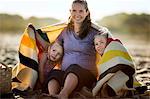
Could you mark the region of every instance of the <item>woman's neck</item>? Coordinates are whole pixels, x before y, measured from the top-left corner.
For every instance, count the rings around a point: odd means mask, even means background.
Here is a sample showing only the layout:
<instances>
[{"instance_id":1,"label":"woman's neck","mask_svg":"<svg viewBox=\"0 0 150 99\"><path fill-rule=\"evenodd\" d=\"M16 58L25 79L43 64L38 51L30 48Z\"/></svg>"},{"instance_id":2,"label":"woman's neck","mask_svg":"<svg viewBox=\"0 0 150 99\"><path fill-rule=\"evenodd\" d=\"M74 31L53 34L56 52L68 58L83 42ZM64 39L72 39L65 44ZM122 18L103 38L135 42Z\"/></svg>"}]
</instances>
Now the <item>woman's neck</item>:
<instances>
[{"instance_id":1,"label":"woman's neck","mask_svg":"<svg viewBox=\"0 0 150 99\"><path fill-rule=\"evenodd\" d=\"M77 24L74 24L74 29L75 33L77 33L78 34L80 30L81 25Z\"/></svg>"}]
</instances>

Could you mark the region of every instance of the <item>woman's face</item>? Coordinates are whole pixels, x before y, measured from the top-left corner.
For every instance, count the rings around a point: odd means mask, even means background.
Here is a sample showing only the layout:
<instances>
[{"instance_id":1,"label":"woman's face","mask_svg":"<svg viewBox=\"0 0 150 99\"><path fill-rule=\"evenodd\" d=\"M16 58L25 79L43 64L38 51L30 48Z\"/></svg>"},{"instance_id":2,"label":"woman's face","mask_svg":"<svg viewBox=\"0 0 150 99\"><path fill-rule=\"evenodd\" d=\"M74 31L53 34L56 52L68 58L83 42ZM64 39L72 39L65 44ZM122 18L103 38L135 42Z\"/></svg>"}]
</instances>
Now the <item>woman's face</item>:
<instances>
[{"instance_id":1,"label":"woman's face","mask_svg":"<svg viewBox=\"0 0 150 99\"><path fill-rule=\"evenodd\" d=\"M72 5L72 9L71 10L70 9L71 17L74 23L79 24L81 24L84 20L88 14L90 12L86 11L86 10L84 6L85 5L83 5L79 3L75 3Z\"/></svg>"},{"instance_id":2,"label":"woman's face","mask_svg":"<svg viewBox=\"0 0 150 99\"><path fill-rule=\"evenodd\" d=\"M63 54L63 50L62 46L57 43L55 43L51 46L50 53L50 60L54 61L58 61L62 56Z\"/></svg>"},{"instance_id":3,"label":"woman's face","mask_svg":"<svg viewBox=\"0 0 150 99\"><path fill-rule=\"evenodd\" d=\"M96 36L94 40L94 43L96 51L101 55L102 55L104 51L106 46L107 40L105 37L101 36Z\"/></svg>"}]
</instances>

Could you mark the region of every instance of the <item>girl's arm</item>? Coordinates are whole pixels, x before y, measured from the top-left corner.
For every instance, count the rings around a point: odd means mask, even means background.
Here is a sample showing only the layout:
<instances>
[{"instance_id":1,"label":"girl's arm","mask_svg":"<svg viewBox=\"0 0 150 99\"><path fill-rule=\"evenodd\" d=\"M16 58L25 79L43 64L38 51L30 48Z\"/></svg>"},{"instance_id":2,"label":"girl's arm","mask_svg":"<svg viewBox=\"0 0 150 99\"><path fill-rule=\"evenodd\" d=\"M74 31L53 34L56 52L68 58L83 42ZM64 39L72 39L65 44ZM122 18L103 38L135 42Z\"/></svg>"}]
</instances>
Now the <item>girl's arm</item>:
<instances>
[{"instance_id":1,"label":"girl's arm","mask_svg":"<svg viewBox=\"0 0 150 99\"><path fill-rule=\"evenodd\" d=\"M50 43L49 43L43 39L37 31L36 31L35 35L36 37L37 42L38 42L44 51L47 51L49 46L50 46Z\"/></svg>"},{"instance_id":2,"label":"girl's arm","mask_svg":"<svg viewBox=\"0 0 150 99\"><path fill-rule=\"evenodd\" d=\"M47 53L42 53L41 58L39 62L39 75L40 83L42 84L44 82L45 78L44 75L45 77L44 73L44 69L47 61L48 61L47 57Z\"/></svg>"}]
</instances>

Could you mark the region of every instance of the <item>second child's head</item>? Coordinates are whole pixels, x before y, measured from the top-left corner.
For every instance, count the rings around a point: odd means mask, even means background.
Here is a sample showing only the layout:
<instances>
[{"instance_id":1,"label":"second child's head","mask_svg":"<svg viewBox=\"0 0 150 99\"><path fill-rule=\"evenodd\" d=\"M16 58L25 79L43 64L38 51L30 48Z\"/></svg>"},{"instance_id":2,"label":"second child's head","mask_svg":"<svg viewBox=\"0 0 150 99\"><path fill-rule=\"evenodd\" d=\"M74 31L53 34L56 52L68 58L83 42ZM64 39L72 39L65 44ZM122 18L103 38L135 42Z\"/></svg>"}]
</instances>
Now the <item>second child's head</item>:
<instances>
[{"instance_id":1,"label":"second child's head","mask_svg":"<svg viewBox=\"0 0 150 99\"><path fill-rule=\"evenodd\" d=\"M55 42L54 45L53 43L50 49L50 60L53 61L58 61L62 58L63 54L63 48L59 43Z\"/></svg>"},{"instance_id":2,"label":"second child's head","mask_svg":"<svg viewBox=\"0 0 150 99\"><path fill-rule=\"evenodd\" d=\"M94 42L95 48L98 53L98 54L102 55L104 52L105 48L107 44L107 42L108 34L106 33L102 33L104 34L99 34L95 35L94 40Z\"/></svg>"}]
</instances>

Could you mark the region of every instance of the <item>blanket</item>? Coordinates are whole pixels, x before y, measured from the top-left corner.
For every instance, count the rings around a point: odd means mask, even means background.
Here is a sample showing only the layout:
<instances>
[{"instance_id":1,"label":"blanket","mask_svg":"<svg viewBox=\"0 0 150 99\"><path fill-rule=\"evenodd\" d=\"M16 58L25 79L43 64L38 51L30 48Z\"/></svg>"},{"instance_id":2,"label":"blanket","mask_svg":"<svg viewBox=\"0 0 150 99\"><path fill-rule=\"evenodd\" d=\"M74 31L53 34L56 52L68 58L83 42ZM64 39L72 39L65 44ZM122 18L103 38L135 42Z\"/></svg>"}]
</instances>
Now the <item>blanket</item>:
<instances>
[{"instance_id":1,"label":"blanket","mask_svg":"<svg viewBox=\"0 0 150 99\"><path fill-rule=\"evenodd\" d=\"M12 79L16 78L15 79L12 83L12 89L16 88L22 91L27 90L29 88L33 89L35 85L38 78L38 74L39 56L40 48L36 40L35 33L36 32L42 32L41 35L43 38L45 40L51 43L55 41L55 40L61 32L67 25L67 23L59 23L61 24L49 25L51 26L42 27L39 29L35 29L33 25L31 24L28 25L23 34L21 39L18 52L19 56L19 61L17 65L13 68L12 75ZM92 23L92 27L97 29L103 32L108 32L108 30L106 28L98 26L98 25ZM111 35L112 34L108 35L111 36ZM17 82L16 80L17 78ZM43 35L45 36L42 36Z\"/></svg>"},{"instance_id":2,"label":"blanket","mask_svg":"<svg viewBox=\"0 0 150 99\"><path fill-rule=\"evenodd\" d=\"M133 87L134 78L135 70L133 61L131 56L128 52L124 45L123 45L119 39L114 39L113 37L109 36L107 41L109 42L105 49L103 54L99 61L98 62L97 66L98 68L99 76L98 81L96 85L92 90L93 96L96 96L102 87L103 85L107 83L114 91L118 96L118 91L122 89L123 88L129 90L134 90Z\"/></svg>"},{"instance_id":3,"label":"blanket","mask_svg":"<svg viewBox=\"0 0 150 99\"><path fill-rule=\"evenodd\" d=\"M54 42L54 41L64 28L66 25L65 23L61 23L59 24L53 25L40 28L40 30L35 30L35 29L32 24L29 24L25 30L22 36L20 43L18 52L19 56L19 61L17 65L15 66L14 67L12 71L12 79L16 79L12 82L12 89L16 88L17 89L23 91L27 90L29 88L33 89L35 85L38 78L38 61L39 57L38 55L40 48L36 41L35 32L42 31L41 37L44 33L45 35L45 39L43 35L43 40L44 38L46 42L47 38L50 43ZM17 78L17 82L16 80Z\"/></svg>"}]
</instances>

